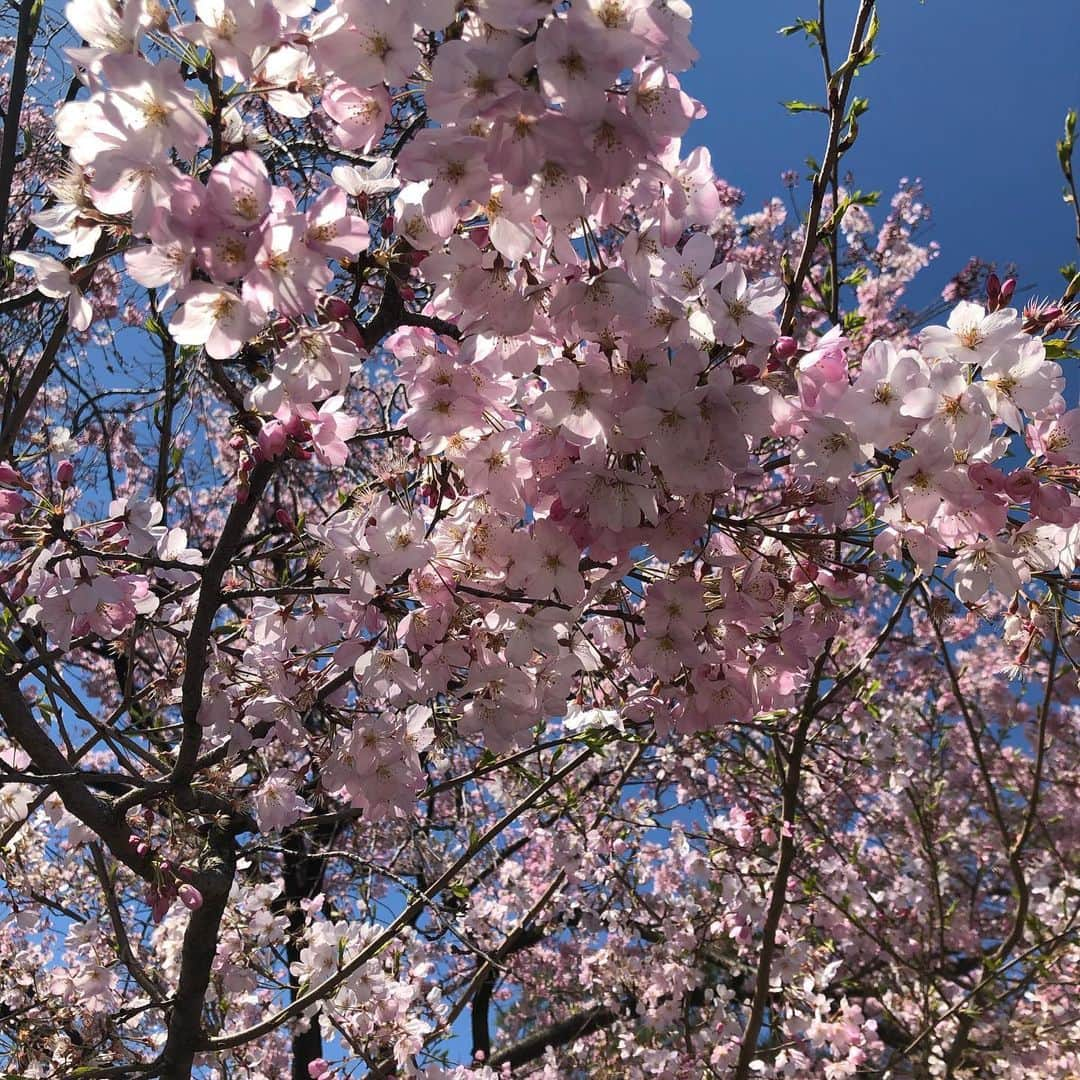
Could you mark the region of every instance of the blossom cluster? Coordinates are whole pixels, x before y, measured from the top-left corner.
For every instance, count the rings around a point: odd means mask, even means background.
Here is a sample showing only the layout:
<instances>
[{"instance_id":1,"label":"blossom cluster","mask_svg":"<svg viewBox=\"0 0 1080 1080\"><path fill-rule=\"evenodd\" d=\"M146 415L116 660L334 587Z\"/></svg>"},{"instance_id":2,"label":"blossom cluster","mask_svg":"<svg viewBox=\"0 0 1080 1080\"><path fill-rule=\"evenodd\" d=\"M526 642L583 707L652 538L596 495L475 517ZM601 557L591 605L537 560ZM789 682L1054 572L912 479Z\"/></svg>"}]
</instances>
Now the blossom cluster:
<instances>
[{"instance_id":1,"label":"blossom cluster","mask_svg":"<svg viewBox=\"0 0 1080 1080\"><path fill-rule=\"evenodd\" d=\"M705 109L679 83L696 58L684 0L332 0L197 0L191 13L134 0L73 0L66 16L84 44L69 51L85 93L60 107L55 128L69 165L30 220L41 233L12 257L79 333L99 323L101 282L115 274L169 368L157 422L157 474L128 446L128 478L103 506L85 434L58 465L31 442L0 469L1 574L11 614L35 648L80 656L92 692L130 720L117 737L92 716L121 805L156 804L160 813L121 855L141 883L149 923L129 950L183 982L187 914L214 910L215 893L178 876L227 872L221 933L205 974L221 1049L245 1063L242 1034L288 994L297 1007L275 1021L323 1025L368 1060L433 1077L452 1074L417 1057L455 1022L439 986L448 972L480 999L490 971L513 971L539 896L576 895L545 947L551 1001L582 993L611 1026L629 1077L732 1066L747 1010L741 978L705 980L719 965L746 974L769 903L761 889L786 826L766 812L762 762L728 781L670 749L700 736L750 758L817 693L830 648L879 647L857 617L931 583L973 611L1005 613L1011 658L1024 668L1052 627L1045 603L1080 558L1080 409L1070 409L1051 329L1071 317L1019 314L999 282L983 301L960 299L943 324L909 334L892 309L905 283L934 254L911 239L925 211L907 184L875 241L866 211L852 206L843 228L881 272L857 287L862 322L825 326L819 269L807 279L807 310L782 334L792 287L778 205L742 221L705 148L683 153L683 136ZM837 914L812 903L787 917L779 983L803 979L778 1022L792 1039L761 1075L854 1075L883 1053L878 1020L888 1011L917 1027L915 1009L839 986L829 949L813 938ZM532 818L528 860L499 856L467 886L442 871L475 845L440 840L452 822L539 804L563 751L532 760L539 739L634 746L624 779L655 740L655 793L611 809L624 796L599 767L581 795L594 822ZM122 996L101 932L113 884L104 880L98 911L70 931L56 985L36 990L106 1030ZM842 963L868 962L876 902L832 854L822 865L858 930ZM205 405L174 449L207 489L185 497L168 425L185 391ZM861 729L857 750L837 742L837 761L903 758L897 735ZM570 974L557 955L570 918L598 944ZM387 950L380 935L416 898L441 905L432 925L415 919ZM430 942L451 931L486 968L432 960ZM502 756L537 786L529 796L501 778L471 790ZM815 843L838 842L848 803L823 808ZM702 820L664 824L668 843L649 837L672 804L695 801ZM0 804L0 826L34 814L25 785ZM862 810L904 830L886 790L871 791ZM879 885L887 876L868 827L857 854ZM844 701L824 724L861 725L868 701ZM688 1055L648 1032L672 1032L694 1012ZM325 842L306 878L294 865L308 834ZM844 790L846 765L822 766L817 790ZM164 1027L137 1019L138 1038L160 1051ZM1001 928L972 916L964 948ZM241 860L220 855L239 836L254 837ZM386 881L349 892L375 863ZM420 852L404 877L396 863L410 843ZM134 977L151 997L161 987L142 966ZM920 716L925 702L912 691L903 715ZM303 996L328 985L318 1010ZM911 678L930 697L926 670Z\"/></svg>"}]
</instances>

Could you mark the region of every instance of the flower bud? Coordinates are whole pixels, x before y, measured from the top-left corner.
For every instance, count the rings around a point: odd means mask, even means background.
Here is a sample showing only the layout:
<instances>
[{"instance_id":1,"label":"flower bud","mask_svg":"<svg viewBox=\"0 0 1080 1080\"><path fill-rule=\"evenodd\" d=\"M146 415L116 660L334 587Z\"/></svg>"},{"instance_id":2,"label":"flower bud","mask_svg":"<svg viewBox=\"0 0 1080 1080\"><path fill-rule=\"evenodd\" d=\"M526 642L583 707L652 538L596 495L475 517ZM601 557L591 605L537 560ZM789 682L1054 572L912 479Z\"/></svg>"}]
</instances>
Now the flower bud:
<instances>
[{"instance_id":1,"label":"flower bud","mask_svg":"<svg viewBox=\"0 0 1080 1080\"><path fill-rule=\"evenodd\" d=\"M258 446L265 459L272 460L282 455L285 449L288 439L288 433L285 426L280 421L274 420L264 424L258 435Z\"/></svg>"},{"instance_id":2,"label":"flower bud","mask_svg":"<svg viewBox=\"0 0 1080 1080\"><path fill-rule=\"evenodd\" d=\"M320 315L331 321L341 322L352 317L352 308L346 301L339 297L333 296L322 296L319 300L317 306Z\"/></svg>"},{"instance_id":3,"label":"flower bud","mask_svg":"<svg viewBox=\"0 0 1080 1080\"><path fill-rule=\"evenodd\" d=\"M177 894L182 903L190 910L194 911L199 909L203 903L203 897L200 891L194 886L188 883L183 883L178 887Z\"/></svg>"},{"instance_id":4,"label":"flower bud","mask_svg":"<svg viewBox=\"0 0 1080 1080\"><path fill-rule=\"evenodd\" d=\"M366 346L362 333L354 321L350 319L340 324L340 333L360 349L365 350Z\"/></svg>"},{"instance_id":5,"label":"flower bud","mask_svg":"<svg viewBox=\"0 0 1080 1080\"><path fill-rule=\"evenodd\" d=\"M1002 306L1007 305L1012 299L1017 283L1015 278L1011 277L1001 284L1000 301Z\"/></svg>"},{"instance_id":6,"label":"flower bud","mask_svg":"<svg viewBox=\"0 0 1080 1080\"><path fill-rule=\"evenodd\" d=\"M986 290L989 311L995 311L999 305L1001 293L1001 283L997 274L992 272L987 276Z\"/></svg>"},{"instance_id":7,"label":"flower bud","mask_svg":"<svg viewBox=\"0 0 1080 1080\"><path fill-rule=\"evenodd\" d=\"M289 512L283 508L279 508L275 513L275 519L281 527L290 532L295 532L296 528L295 522Z\"/></svg>"},{"instance_id":8,"label":"flower bud","mask_svg":"<svg viewBox=\"0 0 1080 1080\"><path fill-rule=\"evenodd\" d=\"M8 589L9 598L13 601L21 599L28 589L29 583L29 569L22 573Z\"/></svg>"},{"instance_id":9,"label":"flower bud","mask_svg":"<svg viewBox=\"0 0 1080 1080\"><path fill-rule=\"evenodd\" d=\"M75 471L74 465L70 460L64 459L58 465L56 471L56 480L60 487L65 490L70 487L74 479Z\"/></svg>"},{"instance_id":10,"label":"flower bud","mask_svg":"<svg viewBox=\"0 0 1080 1080\"><path fill-rule=\"evenodd\" d=\"M25 486L25 481L19 472L11 466L6 464L0 464L0 485L12 486L16 486L20 487Z\"/></svg>"},{"instance_id":11,"label":"flower bud","mask_svg":"<svg viewBox=\"0 0 1080 1080\"><path fill-rule=\"evenodd\" d=\"M1068 520L1068 512L1071 501L1068 491L1059 484L1043 484L1032 495L1030 501L1030 510L1032 517L1051 524L1064 525L1071 524Z\"/></svg>"},{"instance_id":12,"label":"flower bud","mask_svg":"<svg viewBox=\"0 0 1080 1080\"><path fill-rule=\"evenodd\" d=\"M787 360L794 356L798 349L798 344L795 338L788 336L781 336L776 342L774 346L774 351L777 357L783 360Z\"/></svg>"},{"instance_id":13,"label":"flower bud","mask_svg":"<svg viewBox=\"0 0 1080 1080\"><path fill-rule=\"evenodd\" d=\"M1008 476L1006 482L1005 489L1010 499L1019 503L1028 501L1038 491L1039 483L1033 473L1026 469L1020 469Z\"/></svg>"},{"instance_id":14,"label":"flower bud","mask_svg":"<svg viewBox=\"0 0 1080 1080\"><path fill-rule=\"evenodd\" d=\"M993 466L985 462L975 462L968 467L968 476L973 485L980 491L999 493L1005 490L1006 484L1005 474Z\"/></svg>"},{"instance_id":15,"label":"flower bud","mask_svg":"<svg viewBox=\"0 0 1080 1080\"><path fill-rule=\"evenodd\" d=\"M281 421L285 432L290 438L298 440L304 440L310 437L310 433L302 416L296 412L290 412L286 418Z\"/></svg>"},{"instance_id":16,"label":"flower bud","mask_svg":"<svg viewBox=\"0 0 1080 1080\"><path fill-rule=\"evenodd\" d=\"M29 505L28 501L19 493L11 490L0 490L0 513L12 514L16 514Z\"/></svg>"},{"instance_id":17,"label":"flower bud","mask_svg":"<svg viewBox=\"0 0 1080 1080\"><path fill-rule=\"evenodd\" d=\"M171 897L164 893L157 893L153 895L150 910L151 918L154 923L160 923L168 911L171 901Z\"/></svg>"}]
</instances>

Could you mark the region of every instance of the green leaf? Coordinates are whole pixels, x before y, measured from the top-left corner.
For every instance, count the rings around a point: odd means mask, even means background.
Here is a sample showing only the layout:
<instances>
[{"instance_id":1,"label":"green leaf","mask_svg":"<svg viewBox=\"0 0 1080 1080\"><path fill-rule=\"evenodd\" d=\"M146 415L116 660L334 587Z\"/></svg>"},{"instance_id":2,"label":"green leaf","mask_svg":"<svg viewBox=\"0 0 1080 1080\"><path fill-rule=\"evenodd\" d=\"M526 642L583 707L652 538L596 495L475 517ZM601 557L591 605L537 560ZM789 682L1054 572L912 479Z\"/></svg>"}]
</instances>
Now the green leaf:
<instances>
[{"instance_id":1,"label":"green leaf","mask_svg":"<svg viewBox=\"0 0 1080 1080\"><path fill-rule=\"evenodd\" d=\"M827 114L829 110L824 106L796 100L780 102L788 112L795 113L805 112L809 111Z\"/></svg>"},{"instance_id":2,"label":"green leaf","mask_svg":"<svg viewBox=\"0 0 1080 1080\"><path fill-rule=\"evenodd\" d=\"M1080 358L1080 352L1065 339L1052 339L1044 342L1047 359L1054 360L1075 359Z\"/></svg>"},{"instance_id":3,"label":"green leaf","mask_svg":"<svg viewBox=\"0 0 1080 1080\"><path fill-rule=\"evenodd\" d=\"M854 97L849 108L847 121L849 124L852 119L862 115L867 112L870 106L869 99L862 97Z\"/></svg>"},{"instance_id":4,"label":"green leaf","mask_svg":"<svg viewBox=\"0 0 1080 1080\"><path fill-rule=\"evenodd\" d=\"M817 19L797 18L793 24L780 28L778 33L783 36L791 36L800 32L805 34L809 44L820 43L821 39L821 24Z\"/></svg>"},{"instance_id":5,"label":"green leaf","mask_svg":"<svg viewBox=\"0 0 1080 1080\"><path fill-rule=\"evenodd\" d=\"M1065 123L1065 130L1063 138L1057 141L1056 145L1059 162L1063 172L1067 179L1071 179L1072 172L1071 163L1075 142L1075 137L1078 115L1076 109L1069 109L1066 114Z\"/></svg>"}]
</instances>

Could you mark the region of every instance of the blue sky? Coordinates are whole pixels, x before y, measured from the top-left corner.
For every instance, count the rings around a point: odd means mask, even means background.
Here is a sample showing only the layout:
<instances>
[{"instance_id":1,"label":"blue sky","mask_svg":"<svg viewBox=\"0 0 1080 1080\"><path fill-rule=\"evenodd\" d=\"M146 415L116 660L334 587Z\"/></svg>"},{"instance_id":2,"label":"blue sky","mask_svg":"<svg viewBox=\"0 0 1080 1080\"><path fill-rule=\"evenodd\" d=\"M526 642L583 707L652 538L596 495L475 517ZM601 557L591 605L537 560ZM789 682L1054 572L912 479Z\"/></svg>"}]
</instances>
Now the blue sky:
<instances>
[{"instance_id":1,"label":"blue sky","mask_svg":"<svg viewBox=\"0 0 1080 1080\"><path fill-rule=\"evenodd\" d=\"M886 200L903 176L922 178L934 218L926 237L940 243L941 255L912 285L912 307L934 299L950 276L972 256L1019 264L1021 285L1032 285L1037 295L1060 294L1059 266L1077 258L1070 208L1063 203L1055 147L1068 106L1080 106L1080 2L1074 0L882 0L878 58L856 81L854 92L870 99L870 111L862 118L859 141L846 160L862 190L881 190ZM789 115L778 102L791 99L822 100L821 57L798 36L780 37L776 30L799 16L816 17L814 0L695 0L695 42L702 59L683 79L687 90L706 104L710 115L691 129L685 146L708 145L717 173L746 192L748 212L773 195L785 195L779 174L786 168L804 170L806 156L821 157L826 131L824 117L813 114ZM857 0L828 0L827 17L834 66L845 54Z\"/></svg>"}]
</instances>

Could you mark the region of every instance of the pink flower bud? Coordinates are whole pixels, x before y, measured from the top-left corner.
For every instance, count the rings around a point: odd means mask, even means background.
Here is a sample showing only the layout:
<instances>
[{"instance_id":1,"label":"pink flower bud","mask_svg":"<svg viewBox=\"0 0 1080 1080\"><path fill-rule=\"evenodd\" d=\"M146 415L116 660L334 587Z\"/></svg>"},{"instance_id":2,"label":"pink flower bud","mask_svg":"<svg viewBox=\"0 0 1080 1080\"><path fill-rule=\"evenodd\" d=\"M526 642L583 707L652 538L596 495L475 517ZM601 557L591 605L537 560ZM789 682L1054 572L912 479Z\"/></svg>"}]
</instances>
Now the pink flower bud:
<instances>
[{"instance_id":1,"label":"pink flower bud","mask_svg":"<svg viewBox=\"0 0 1080 1080\"><path fill-rule=\"evenodd\" d=\"M1039 485L1036 477L1028 469L1021 469L1011 474L1007 477L1005 489L1010 499L1016 502L1025 502L1032 498L1038 490Z\"/></svg>"},{"instance_id":2,"label":"pink flower bud","mask_svg":"<svg viewBox=\"0 0 1080 1080\"><path fill-rule=\"evenodd\" d=\"M265 459L272 460L282 455L285 449L288 439L288 433L285 427L280 421L273 420L264 424L258 435L258 446Z\"/></svg>"},{"instance_id":3,"label":"pink flower bud","mask_svg":"<svg viewBox=\"0 0 1080 1080\"><path fill-rule=\"evenodd\" d=\"M783 360L787 360L794 356L798 349L798 343L793 337L787 336L781 336L774 345L774 351L777 357Z\"/></svg>"},{"instance_id":4,"label":"pink flower bud","mask_svg":"<svg viewBox=\"0 0 1080 1080\"><path fill-rule=\"evenodd\" d=\"M135 850L140 857L145 858L151 853L151 847L147 842L141 841L136 846Z\"/></svg>"},{"instance_id":5,"label":"pink flower bud","mask_svg":"<svg viewBox=\"0 0 1080 1080\"><path fill-rule=\"evenodd\" d=\"M67 489L73 481L75 472L74 465L70 460L64 459L58 465L56 471L56 478L57 482L62 489Z\"/></svg>"},{"instance_id":6,"label":"pink flower bud","mask_svg":"<svg viewBox=\"0 0 1080 1080\"><path fill-rule=\"evenodd\" d=\"M330 320L340 322L347 320L352 317L352 309L348 303L340 297L330 296L324 296L319 299L317 307L320 315Z\"/></svg>"},{"instance_id":7,"label":"pink flower bud","mask_svg":"<svg viewBox=\"0 0 1080 1080\"><path fill-rule=\"evenodd\" d=\"M168 911L171 902L171 898L168 894L158 893L153 896L150 910L153 923L160 923Z\"/></svg>"},{"instance_id":8,"label":"pink flower bud","mask_svg":"<svg viewBox=\"0 0 1080 1080\"><path fill-rule=\"evenodd\" d=\"M986 288L987 298L992 308L1000 298L1001 290L1001 281L996 273L992 272L987 276Z\"/></svg>"},{"instance_id":9,"label":"pink flower bud","mask_svg":"<svg viewBox=\"0 0 1080 1080\"><path fill-rule=\"evenodd\" d=\"M29 569L19 576L17 580L12 584L8 591L10 599L14 601L20 600L26 592L29 584Z\"/></svg>"},{"instance_id":10,"label":"pink flower bud","mask_svg":"<svg viewBox=\"0 0 1080 1080\"><path fill-rule=\"evenodd\" d=\"M1068 491L1060 485L1054 484L1046 484L1039 487L1032 495L1030 501L1030 511L1032 516L1048 523L1061 525L1068 524L1068 510L1071 501Z\"/></svg>"},{"instance_id":11,"label":"pink flower bud","mask_svg":"<svg viewBox=\"0 0 1080 1080\"><path fill-rule=\"evenodd\" d=\"M11 466L6 464L0 464L0 485L13 486L21 487L25 485L25 481L19 472Z\"/></svg>"},{"instance_id":12,"label":"pink flower bud","mask_svg":"<svg viewBox=\"0 0 1080 1080\"><path fill-rule=\"evenodd\" d=\"M387 214L383 219L381 227L381 231L384 236L393 232L395 227L395 220L393 214Z\"/></svg>"},{"instance_id":13,"label":"pink flower bud","mask_svg":"<svg viewBox=\"0 0 1080 1080\"><path fill-rule=\"evenodd\" d=\"M1006 484L1006 476L1001 471L985 462L976 462L968 467L968 475L970 480L978 490L986 492L999 493L1005 490Z\"/></svg>"},{"instance_id":14,"label":"pink flower bud","mask_svg":"<svg viewBox=\"0 0 1080 1080\"><path fill-rule=\"evenodd\" d=\"M1009 303L1014 293L1017 283L1015 278L1010 277L1003 282L1001 286L1000 301L1003 306Z\"/></svg>"},{"instance_id":15,"label":"pink flower bud","mask_svg":"<svg viewBox=\"0 0 1080 1080\"><path fill-rule=\"evenodd\" d=\"M353 344L362 350L366 350L366 345L361 331L354 321L348 320L340 325L340 332Z\"/></svg>"},{"instance_id":16,"label":"pink flower bud","mask_svg":"<svg viewBox=\"0 0 1080 1080\"><path fill-rule=\"evenodd\" d=\"M295 532L296 527L293 519L287 510L280 508L275 512L275 519L280 526L290 532Z\"/></svg>"},{"instance_id":17,"label":"pink flower bud","mask_svg":"<svg viewBox=\"0 0 1080 1080\"><path fill-rule=\"evenodd\" d=\"M309 432L302 416L296 412L291 412L282 419L283 428L289 437L295 439L303 439L309 437Z\"/></svg>"},{"instance_id":18,"label":"pink flower bud","mask_svg":"<svg viewBox=\"0 0 1080 1080\"><path fill-rule=\"evenodd\" d=\"M328 1062L323 1058L319 1058L312 1061L308 1064L308 1072L311 1080L329 1080L332 1076L332 1070Z\"/></svg>"},{"instance_id":19,"label":"pink flower bud","mask_svg":"<svg viewBox=\"0 0 1080 1080\"><path fill-rule=\"evenodd\" d=\"M28 501L21 495L17 492L9 490L4 490L0 489L0 513L15 514L19 512L29 505Z\"/></svg>"},{"instance_id":20,"label":"pink flower bud","mask_svg":"<svg viewBox=\"0 0 1080 1080\"><path fill-rule=\"evenodd\" d=\"M190 910L194 911L199 909L203 903L203 897L200 891L194 886L188 883L183 883L178 887L177 894L182 903Z\"/></svg>"}]
</instances>

